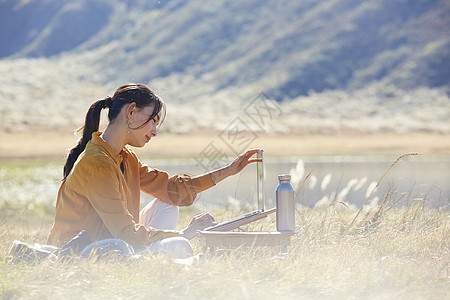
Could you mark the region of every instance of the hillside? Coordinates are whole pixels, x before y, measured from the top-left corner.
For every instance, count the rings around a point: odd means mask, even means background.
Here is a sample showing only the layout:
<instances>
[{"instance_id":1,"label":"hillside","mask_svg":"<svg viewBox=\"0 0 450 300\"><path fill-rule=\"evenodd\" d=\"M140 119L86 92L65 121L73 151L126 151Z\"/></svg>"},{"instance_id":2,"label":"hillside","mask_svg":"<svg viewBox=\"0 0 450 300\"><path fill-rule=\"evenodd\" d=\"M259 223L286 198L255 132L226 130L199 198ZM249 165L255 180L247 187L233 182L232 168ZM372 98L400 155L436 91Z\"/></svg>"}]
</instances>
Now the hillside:
<instances>
[{"instance_id":1,"label":"hillside","mask_svg":"<svg viewBox=\"0 0 450 300\"><path fill-rule=\"evenodd\" d=\"M200 113L204 119L193 121L191 127L222 127L236 116L245 104L263 91L281 103L285 116L277 128L317 131L330 130L352 130L449 131L450 41L450 3L444 0L318 1L127 1L87 0L73 1L39 0L22 1L4 0L0 2L0 116L4 129L13 130L19 125L39 124L47 127L78 124L88 104L97 98L111 94L118 85L130 81L147 83L172 104L172 131L182 120ZM8 110L13 106L28 107L32 98L36 105L31 115L24 109L12 117Z\"/></svg>"}]
</instances>

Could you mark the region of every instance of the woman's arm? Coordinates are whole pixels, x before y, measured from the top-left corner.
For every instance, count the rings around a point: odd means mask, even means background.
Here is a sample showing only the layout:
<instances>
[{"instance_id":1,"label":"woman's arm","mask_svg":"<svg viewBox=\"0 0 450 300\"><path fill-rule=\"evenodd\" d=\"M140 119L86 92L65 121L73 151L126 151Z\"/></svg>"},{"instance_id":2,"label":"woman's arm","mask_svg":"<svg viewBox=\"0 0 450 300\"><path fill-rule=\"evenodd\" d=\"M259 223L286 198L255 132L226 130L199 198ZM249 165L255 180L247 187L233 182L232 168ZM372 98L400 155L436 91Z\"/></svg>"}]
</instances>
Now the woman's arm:
<instances>
[{"instance_id":1,"label":"woman's arm","mask_svg":"<svg viewBox=\"0 0 450 300\"><path fill-rule=\"evenodd\" d=\"M248 164L259 161L256 159L250 159L253 155L257 153L260 149L252 149L245 152L240 155L231 163L229 165L211 172L210 173L211 178L214 184L216 184L224 179L228 177L236 174L243 170Z\"/></svg>"},{"instance_id":2,"label":"woman's arm","mask_svg":"<svg viewBox=\"0 0 450 300\"><path fill-rule=\"evenodd\" d=\"M213 186L224 179L230 176L238 173L250 163L258 161L257 159L250 159L250 157L257 153L260 149L251 149L240 155L231 163L227 166L205 174L194 177L186 175L181 176L177 175L170 177L167 172L149 168L146 164L139 162L140 189L146 193L167 203L178 206L187 206L192 204L197 194Z\"/></svg>"},{"instance_id":3,"label":"woman's arm","mask_svg":"<svg viewBox=\"0 0 450 300\"><path fill-rule=\"evenodd\" d=\"M194 201L197 194L209 188L215 186L209 173L193 177L185 174L183 175L175 175L171 176L166 172L150 168L145 164L140 164L139 170L140 178L140 190L167 203L177 206L190 206Z\"/></svg>"}]
</instances>

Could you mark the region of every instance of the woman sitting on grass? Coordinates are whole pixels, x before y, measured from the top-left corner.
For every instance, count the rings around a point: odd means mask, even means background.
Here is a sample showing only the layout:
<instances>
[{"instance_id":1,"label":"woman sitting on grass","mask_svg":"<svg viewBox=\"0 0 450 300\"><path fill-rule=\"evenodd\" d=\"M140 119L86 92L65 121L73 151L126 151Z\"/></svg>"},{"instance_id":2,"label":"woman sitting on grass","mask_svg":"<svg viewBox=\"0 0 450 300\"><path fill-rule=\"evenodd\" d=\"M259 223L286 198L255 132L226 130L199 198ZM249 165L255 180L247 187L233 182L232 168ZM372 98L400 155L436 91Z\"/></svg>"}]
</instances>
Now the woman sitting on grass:
<instances>
[{"instance_id":1,"label":"woman sitting on grass","mask_svg":"<svg viewBox=\"0 0 450 300\"><path fill-rule=\"evenodd\" d=\"M226 167L195 177L186 175L169 177L167 173L150 167L140 161L134 152L127 146L142 147L157 135L157 127L163 122L165 115L165 105L161 99L145 86L140 84L129 84L119 87L114 95L93 103L87 113L82 137L76 146L70 152L64 167L64 179L58 192L55 221L48 237L48 244L59 247L66 243L84 229L93 241L115 238L124 241L136 249L168 253L178 257L192 256L192 248L189 240L196 236L197 231L215 224L214 218L207 212L194 217L185 230L175 231L179 215L179 206L190 206L198 193L211 187L227 177L239 173L245 166L257 160L251 158L259 149L250 150L242 154ZM108 117L110 122L104 132L98 132L101 110L109 107ZM140 190L156 198L140 211Z\"/></svg>"}]
</instances>

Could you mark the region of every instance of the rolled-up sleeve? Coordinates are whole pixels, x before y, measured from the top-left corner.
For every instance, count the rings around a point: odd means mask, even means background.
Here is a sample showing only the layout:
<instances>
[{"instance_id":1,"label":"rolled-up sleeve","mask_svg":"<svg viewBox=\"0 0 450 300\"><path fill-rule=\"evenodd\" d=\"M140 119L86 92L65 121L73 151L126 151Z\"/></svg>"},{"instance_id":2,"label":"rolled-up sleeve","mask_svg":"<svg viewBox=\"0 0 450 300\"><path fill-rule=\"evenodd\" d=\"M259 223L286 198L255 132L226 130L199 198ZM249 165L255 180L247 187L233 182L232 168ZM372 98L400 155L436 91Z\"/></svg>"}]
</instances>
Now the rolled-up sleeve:
<instances>
[{"instance_id":1,"label":"rolled-up sleeve","mask_svg":"<svg viewBox=\"0 0 450 300\"><path fill-rule=\"evenodd\" d=\"M177 206L188 206L193 203L198 193L199 193L214 186L214 184L209 173L203 174L198 176L192 177L186 174L182 175L174 175L169 177L168 173L157 169L153 169L140 162L140 189L144 192L167 203Z\"/></svg>"},{"instance_id":2,"label":"rolled-up sleeve","mask_svg":"<svg viewBox=\"0 0 450 300\"><path fill-rule=\"evenodd\" d=\"M122 198L121 193L125 188L122 184L115 170L106 164L95 164L85 167L89 169L79 173L84 175L80 180L80 187L84 188L84 192L93 208L113 237L121 239L137 247L145 246L155 241L174 236L179 236L179 231L161 230L157 230L153 228L148 228L136 223L127 208L125 202Z\"/></svg>"}]
</instances>

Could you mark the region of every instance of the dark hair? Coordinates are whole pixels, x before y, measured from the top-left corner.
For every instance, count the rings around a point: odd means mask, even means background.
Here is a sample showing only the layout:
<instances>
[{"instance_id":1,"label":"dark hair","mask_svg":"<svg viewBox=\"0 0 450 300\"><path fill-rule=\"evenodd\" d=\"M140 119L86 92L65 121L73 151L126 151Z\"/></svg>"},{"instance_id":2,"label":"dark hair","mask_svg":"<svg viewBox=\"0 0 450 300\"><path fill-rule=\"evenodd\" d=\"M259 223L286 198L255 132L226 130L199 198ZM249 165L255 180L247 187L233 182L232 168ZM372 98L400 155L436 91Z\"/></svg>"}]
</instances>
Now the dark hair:
<instances>
[{"instance_id":1,"label":"dark hair","mask_svg":"<svg viewBox=\"0 0 450 300\"><path fill-rule=\"evenodd\" d=\"M68 176L74 164L80 155L84 150L87 144L91 139L93 133L99 130L100 116L102 109L109 108L108 117L110 123L118 116L125 104L135 103L137 108L143 108L154 104L154 108L152 114L146 122L140 126L135 128L129 128L133 130L139 129L143 127L161 112L161 117L159 123L161 125L165 117L166 109L163 100L156 95L148 88L141 84L129 83L118 88L112 97L107 97L93 103L86 114L85 123L78 131L83 131L83 135L79 140L77 145L69 151L64 168L64 179Z\"/></svg>"}]
</instances>

